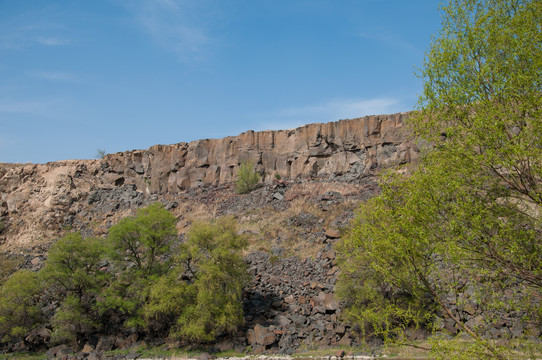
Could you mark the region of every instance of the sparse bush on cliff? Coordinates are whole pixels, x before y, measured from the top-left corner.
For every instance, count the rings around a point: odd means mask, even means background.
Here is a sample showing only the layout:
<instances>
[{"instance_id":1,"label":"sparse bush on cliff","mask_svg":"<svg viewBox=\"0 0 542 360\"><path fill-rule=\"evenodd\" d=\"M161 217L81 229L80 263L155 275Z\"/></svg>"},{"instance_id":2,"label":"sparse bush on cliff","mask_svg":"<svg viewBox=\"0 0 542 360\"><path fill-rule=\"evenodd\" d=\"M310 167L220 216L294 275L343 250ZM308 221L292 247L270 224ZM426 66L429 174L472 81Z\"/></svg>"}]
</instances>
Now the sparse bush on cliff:
<instances>
[{"instance_id":1,"label":"sparse bush on cliff","mask_svg":"<svg viewBox=\"0 0 542 360\"><path fill-rule=\"evenodd\" d=\"M246 239L238 234L234 218L223 218L211 223L194 223L189 231L187 242L181 245L175 260L176 268L151 287L149 302L144 310L149 327L164 331L164 323L171 327L169 331L170 336L187 340L200 342L211 341L221 334L234 331L243 323L242 290L248 278L246 266L240 251L246 246Z\"/></svg>"},{"instance_id":2,"label":"sparse bush on cliff","mask_svg":"<svg viewBox=\"0 0 542 360\"><path fill-rule=\"evenodd\" d=\"M460 331L470 335L479 346L478 357L505 358L500 349L481 337L478 326L466 322L462 314L471 301L486 316L480 324L497 320L490 317L492 313L522 311L536 323L536 311L540 312L540 290L542 286L542 231L540 210L542 206L542 99L540 95L542 79L542 33L539 25L542 18L542 4L537 0L450 0L443 8L443 28L427 53L422 74L425 83L420 102L421 111L408 120L413 134L431 144L410 176L390 175L384 179L380 196L362 206L350 236L341 244L342 270L340 286L348 307L346 313L352 321L380 329L387 334L399 333L401 327L427 319L427 313L418 309L433 310L436 316L450 319ZM366 279L372 286L370 290L365 288ZM507 291L514 287L522 291Z\"/></svg>"},{"instance_id":3,"label":"sparse bush on cliff","mask_svg":"<svg viewBox=\"0 0 542 360\"><path fill-rule=\"evenodd\" d=\"M106 150L104 149L98 149L96 153L95 158L100 159L104 159L106 154Z\"/></svg>"},{"instance_id":4,"label":"sparse bush on cliff","mask_svg":"<svg viewBox=\"0 0 542 360\"><path fill-rule=\"evenodd\" d=\"M244 161L240 166L237 173L236 188L238 193L243 194L247 193L253 190L257 187L259 180L259 175L255 172L253 163L250 161Z\"/></svg>"},{"instance_id":5,"label":"sparse bush on cliff","mask_svg":"<svg viewBox=\"0 0 542 360\"><path fill-rule=\"evenodd\" d=\"M26 270L20 270L12 275L0 288L0 343L15 340L23 339L29 331L40 323L41 315L37 303L41 289L36 274Z\"/></svg>"}]
</instances>

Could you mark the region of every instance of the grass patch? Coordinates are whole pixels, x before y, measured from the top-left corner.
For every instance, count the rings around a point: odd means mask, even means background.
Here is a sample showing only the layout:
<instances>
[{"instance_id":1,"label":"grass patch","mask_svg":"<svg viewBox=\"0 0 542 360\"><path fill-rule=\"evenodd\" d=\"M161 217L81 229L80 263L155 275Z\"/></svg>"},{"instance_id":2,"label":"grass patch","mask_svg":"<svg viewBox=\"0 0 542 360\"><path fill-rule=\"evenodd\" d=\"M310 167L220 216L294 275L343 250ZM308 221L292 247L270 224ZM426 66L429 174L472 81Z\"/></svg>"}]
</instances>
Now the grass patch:
<instances>
[{"instance_id":1,"label":"grass patch","mask_svg":"<svg viewBox=\"0 0 542 360\"><path fill-rule=\"evenodd\" d=\"M45 352L15 352L17 353L1 354L0 356L0 360L16 359L17 360L43 360L47 359L47 356Z\"/></svg>"}]
</instances>

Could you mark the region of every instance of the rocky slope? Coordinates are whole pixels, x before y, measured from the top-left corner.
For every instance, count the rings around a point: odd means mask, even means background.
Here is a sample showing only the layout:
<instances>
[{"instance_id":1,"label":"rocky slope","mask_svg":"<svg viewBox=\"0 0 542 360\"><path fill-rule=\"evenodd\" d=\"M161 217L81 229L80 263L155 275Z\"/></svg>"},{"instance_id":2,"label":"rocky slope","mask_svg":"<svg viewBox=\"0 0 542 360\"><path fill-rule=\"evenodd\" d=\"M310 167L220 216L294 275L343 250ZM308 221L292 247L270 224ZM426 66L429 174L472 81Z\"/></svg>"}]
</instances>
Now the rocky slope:
<instances>
[{"instance_id":1,"label":"rocky slope","mask_svg":"<svg viewBox=\"0 0 542 360\"><path fill-rule=\"evenodd\" d=\"M323 124L311 124L292 130L249 132L220 139L209 139L171 145L157 145L145 150L136 150L107 155L102 160L73 160L41 164L0 164L0 214L4 228L0 235L0 249L21 249L43 252L43 246L66 231L75 229L98 235L104 234L110 224L114 223L134 209L146 203L157 200L170 204L177 203L191 189L213 185L223 185L233 181L239 165L248 160L254 163L264 183L271 183L277 174L285 180L299 179L357 181L373 174L378 169L410 161L417 157L418 150L403 134L403 122L408 113L372 116Z\"/></svg>"},{"instance_id":2,"label":"rocky slope","mask_svg":"<svg viewBox=\"0 0 542 360\"><path fill-rule=\"evenodd\" d=\"M158 200L178 217L179 242L192 221L232 214L237 217L241 231L250 237L250 247L246 254L252 280L244 295L245 325L236 336L223 338L214 346L221 350L232 349L257 353L291 353L296 350L330 346L360 344L359 334L340 321L341 305L334 293L338 272L333 246L353 217L357 204L377 193L376 171L415 160L419 154L416 146L408 141L402 123L409 114L394 114L303 126L295 130L247 132L235 137L190 142L111 154L100 160L74 160L42 164L0 164L0 215L2 219L0 234L0 252L15 256L21 267L37 270L43 265L49 244L67 231L80 230L85 236L106 234L110 226L139 207ZM135 334L95 334L73 358L103 358L102 352L117 348L126 349L147 345L176 347L159 339L140 338ZM535 338L540 336L540 330L521 320L521 313L498 314L501 320L487 329L484 336L498 338L530 332ZM245 160L253 161L262 179L262 186L249 194L238 195L232 182L239 166ZM51 329L38 328L25 340L30 344L45 344ZM466 311L457 311L463 320L476 323L482 315L474 301ZM453 322L443 319L439 325L443 332L454 335L459 330ZM49 350L50 357L69 352L65 345ZM406 334L414 339L424 335L416 330ZM21 350L25 345L13 344L12 350ZM276 181L275 173L281 176L282 181Z\"/></svg>"}]
</instances>

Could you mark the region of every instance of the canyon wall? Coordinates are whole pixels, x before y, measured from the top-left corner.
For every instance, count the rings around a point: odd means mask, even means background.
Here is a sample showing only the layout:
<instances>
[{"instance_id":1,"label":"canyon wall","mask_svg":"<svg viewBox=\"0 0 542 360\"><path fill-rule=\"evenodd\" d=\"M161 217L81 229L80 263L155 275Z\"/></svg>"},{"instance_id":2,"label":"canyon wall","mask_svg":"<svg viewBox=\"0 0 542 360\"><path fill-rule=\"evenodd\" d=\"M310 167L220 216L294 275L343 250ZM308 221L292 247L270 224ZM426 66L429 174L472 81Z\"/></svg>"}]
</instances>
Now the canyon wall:
<instances>
[{"instance_id":1,"label":"canyon wall","mask_svg":"<svg viewBox=\"0 0 542 360\"><path fill-rule=\"evenodd\" d=\"M29 248L48 241L62 231L94 223L96 228L105 221L139 206L147 200L174 199L187 190L195 187L225 184L234 181L239 164L247 160L253 162L264 183L271 183L277 174L284 180L306 179L355 181L374 174L378 169L412 161L417 157L418 149L406 139L403 129L403 122L409 113L400 113L391 115L371 116L322 124L311 124L290 130L248 132L220 139L208 139L170 145L157 145L145 150L136 150L106 155L102 160L72 160L40 164L0 164L0 213L3 230L0 235L0 247L5 248L18 247Z\"/></svg>"}]
</instances>

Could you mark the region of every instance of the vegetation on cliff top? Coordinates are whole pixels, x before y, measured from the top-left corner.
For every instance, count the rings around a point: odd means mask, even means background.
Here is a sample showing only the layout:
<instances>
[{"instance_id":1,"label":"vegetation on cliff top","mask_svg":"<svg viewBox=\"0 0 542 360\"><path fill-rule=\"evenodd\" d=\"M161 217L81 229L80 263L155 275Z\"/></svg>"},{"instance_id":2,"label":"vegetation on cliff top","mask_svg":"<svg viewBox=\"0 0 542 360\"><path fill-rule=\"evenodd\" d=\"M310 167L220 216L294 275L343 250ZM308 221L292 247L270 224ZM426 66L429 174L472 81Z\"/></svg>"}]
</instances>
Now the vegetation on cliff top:
<instances>
[{"instance_id":1,"label":"vegetation on cliff top","mask_svg":"<svg viewBox=\"0 0 542 360\"><path fill-rule=\"evenodd\" d=\"M460 330L476 340L478 346L473 353L451 348L441 349L450 357L481 357L504 358L510 355L480 335L485 322L499 321L499 314L523 311L526 323L537 329L541 324L542 248L541 208L542 204L542 46L542 2L526 0L450 0L443 8L443 27L427 52L421 76L424 81L424 90L419 102L420 112L408 120L413 135L431 145L424 148L421 160L408 176L392 174L383 177L382 194L362 206L349 237L341 244L342 262L341 294L347 305L346 316L353 322L386 338L399 336L405 326L420 325L438 328L443 319L451 319ZM485 318L475 322L466 322L462 313L485 308ZM511 289L522 289L514 294Z\"/></svg>"}]
</instances>

